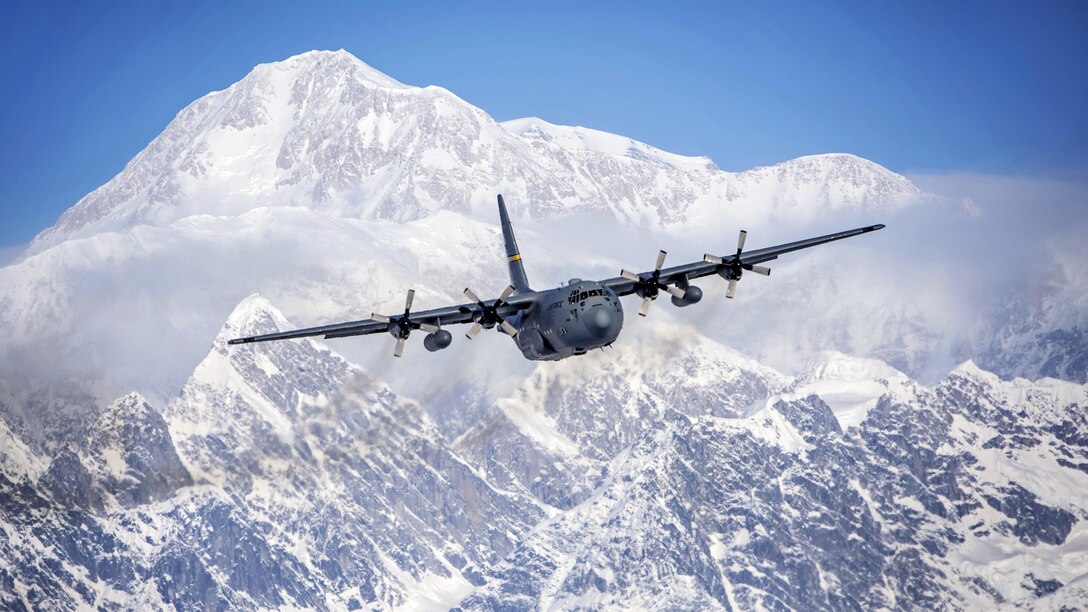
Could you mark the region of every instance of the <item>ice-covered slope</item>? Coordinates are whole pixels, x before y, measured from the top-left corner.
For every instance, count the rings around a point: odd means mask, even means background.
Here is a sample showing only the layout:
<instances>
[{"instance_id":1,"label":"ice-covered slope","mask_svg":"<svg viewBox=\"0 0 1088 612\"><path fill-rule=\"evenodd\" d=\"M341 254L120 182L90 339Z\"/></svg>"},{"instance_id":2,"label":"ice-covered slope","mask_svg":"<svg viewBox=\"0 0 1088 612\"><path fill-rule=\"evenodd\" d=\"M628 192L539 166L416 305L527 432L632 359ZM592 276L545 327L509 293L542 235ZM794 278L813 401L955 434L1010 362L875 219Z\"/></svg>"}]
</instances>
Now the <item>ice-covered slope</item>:
<instances>
[{"instance_id":1,"label":"ice-covered slope","mask_svg":"<svg viewBox=\"0 0 1088 612\"><path fill-rule=\"evenodd\" d=\"M625 157L664 167L673 167L695 171L712 171L718 168L709 157L692 157L669 153L626 137L589 128L581 127L555 125L536 117L503 121L501 125L508 131L534 144L537 148L546 149L548 145L554 145L558 150L573 153L581 151L588 155L599 153L615 157Z\"/></svg>"},{"instance_id":2,"label":"ice-covered slope","mask_svg":"<svg viewBox=\"0 0 1088 612\"><path fill-rule=\"evenodd\" d=\"M495 192L502 191L520 204L517 216L545 217L574 211L601 210L635 222L682 224L688 219L688 207L719 209L724 202L772 203L793 217L817 201L832 207L882 206L919 193L906 179L870 162L846 155L816 156L737 174L719 171L708 159L674 155L622 137L593 130L555 126L533 118L501 124L441 87L408 87L375 70L344 51L304 53L281 62L260 65L238 83L191 103L116 177L81 200L33 242L28 253L38 253L67 239L132 228L141 224L164 225L193 214L235 215L259 206L300 206L348 217L407 221L432 214L438 209L490 213Z\"/></svg>"}]
</instances>

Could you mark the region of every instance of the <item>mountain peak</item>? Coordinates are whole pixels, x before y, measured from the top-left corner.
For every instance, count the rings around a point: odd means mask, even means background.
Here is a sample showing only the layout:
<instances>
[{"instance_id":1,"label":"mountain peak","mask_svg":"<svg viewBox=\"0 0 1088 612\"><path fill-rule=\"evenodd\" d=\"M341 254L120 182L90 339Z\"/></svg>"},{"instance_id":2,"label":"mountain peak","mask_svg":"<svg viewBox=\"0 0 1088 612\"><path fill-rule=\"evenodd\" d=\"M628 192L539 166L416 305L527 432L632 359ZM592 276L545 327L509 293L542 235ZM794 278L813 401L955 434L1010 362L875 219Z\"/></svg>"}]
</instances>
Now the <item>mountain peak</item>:
<instances>
[{"instance_id":1,"label":"mountain peak","mask_svg":"<svg viewBox=\"0 0 1088 612\"><path fill-rule=\"evenodd\" d=\"M954 367L948 376L957 376L963 378L978 380L992 386L998 384L1002 381L997 375L982 369L975 363L973 359L969 359Z\"/></svg>"},{"instance_id":2,"label":"mountain peak","mask_svg":"<svg viewBox=\"0 0 1088 612\"><path fill-rule=\"evenodd\" d=\"M234 309L227 319L216 338L214 343L217 348L225 348L226 342L230 339L243 336L271 333L291 328L290 324L279 310L274 307L268 300L259 294L255 293L243 299Z\"/></svg>"},{"instance_id":3,"label":"mountain peak","mask_svg":"<svg viewBox=\"0 0 1088 612\"><path fill-rule=\"evenodd\" d=\"M758 167L741 173L743 175L770 175L782 178L788 177L790 183L798 186L808 184L824 184L831 183L855 189L862 189L864 197L877 201L892 198L917 195L922 192L907 178L873 161L848 153L828 153L797 157L774 165Z\"/></svg>"},{"instance_id":4,"label":"mountain peak","mask_svg":"<svg viewBox=\"0 0 1088 612\"><path fill-rule=\"evenodd\" d=\"M258 65L255 70L277 69L290 71L307 70L322 70L328 72L341 72L347 74L352 74L362 81L381 87L397 89L416 89L404 84L371 66L344 49L338 50L312 50L297 54L281 61L262 64Z\"/></svg>"},{"instance_id":5,"label":"mountain peak","mask_svg":"<svg viewBox=\"0 0 1088 612\"><path fill-rule=\"evenodd\" d=\"M148 401L138 392L132 391L123 396L119 397L110 404L105 413L119 415L140 415L152 409Z\"/></svg>"}]
</instances>

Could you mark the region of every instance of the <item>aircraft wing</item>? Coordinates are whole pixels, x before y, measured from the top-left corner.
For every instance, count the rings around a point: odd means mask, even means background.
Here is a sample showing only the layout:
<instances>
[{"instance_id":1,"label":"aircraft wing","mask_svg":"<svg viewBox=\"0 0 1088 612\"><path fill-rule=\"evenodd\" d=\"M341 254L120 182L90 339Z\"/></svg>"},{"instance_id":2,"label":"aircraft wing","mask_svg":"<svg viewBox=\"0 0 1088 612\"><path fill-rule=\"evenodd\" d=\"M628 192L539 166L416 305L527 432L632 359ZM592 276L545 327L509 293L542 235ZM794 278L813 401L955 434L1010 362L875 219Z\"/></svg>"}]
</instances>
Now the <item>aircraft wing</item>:
<instances>
[{"instance_id":1,"label":"aircraft wing","mask_svg":"<svg viewBox=\"0 0 1088 612\"><path fill-rule=\"evenodd\" d=\"M493 300L472 302L458 305L407 313L408 317L407 322L409 329L415 329L476 322L489 314L487 310L491 308L498 319L488 322L501 325L504 319L531 305L536 292L511 296L504 291L504 296ZM372 334L390 331L391 326L399 324L404 315L399 314L388 317L372 318L275 333L237 338L228 341L229 345L319 336L328 339ZM406 311L410 309L414 291L410 291Z\"/></svg>"},{"instance_id":2,"label":"aircraft wing","mask_svg":"<svg viewBox=\"0 0 1088 612\"><path fill-rule=\"evenodd\" d=\"M630 273L602 281L607 286L620 296L635 293L640 284L645 284L657 274L657 281L663 285L682 284L689 280L728 270L733 267L739 265L746 269L754 266L762 268L759 264L776 259L779 255L863 234L884 228L884 224L877 224L756 250L743 252L738 247L738 253L720 257L707 254L703 261L690 263L637 274ZM742 231L739 246L743 247L745 233Z\"/></svg>"}]
</instances>

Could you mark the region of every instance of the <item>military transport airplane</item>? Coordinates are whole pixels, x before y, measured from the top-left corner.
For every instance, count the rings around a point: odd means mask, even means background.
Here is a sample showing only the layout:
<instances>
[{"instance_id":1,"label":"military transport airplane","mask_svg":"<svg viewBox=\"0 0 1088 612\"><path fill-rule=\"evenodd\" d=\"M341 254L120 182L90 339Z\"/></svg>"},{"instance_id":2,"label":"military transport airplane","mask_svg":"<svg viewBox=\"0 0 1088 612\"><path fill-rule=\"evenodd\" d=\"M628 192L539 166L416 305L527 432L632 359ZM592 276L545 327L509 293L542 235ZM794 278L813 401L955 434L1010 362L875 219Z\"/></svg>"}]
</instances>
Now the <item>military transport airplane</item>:
<instances>
[{"instance_id":1,"label":"military transport airplane","mask_svg":"<svg viewBox=\"0 0 1088 612\"><path fill-rule=\"evenodd\" d=\"M317 336L329 339L388 332L396 339L394 356L399 357L412 330L428 332L422 344L431 352L449 347L453 335L442 326L473 323L466 335L471 341L482 329L498 328L513 338L527 360L557 360L613 344L623 325L623 311L619 297L635 293L643 299L638 315L646 316L651 305L661 292L669 293L674 306L685 307L699 302L703 295L700 288L690 283L693 279L716 274L728 281L726 298L732 298L744 270L768 276L771 269L760 265L790 252L882 229L882 223L748 252L743 252L747 232L740 231L736 253L722 256L707 254L702 261L664 268L666 251L659 251L653 271L637 273L622 270L619 276L601 281L570 280L567 286L539 291L530 288L503 198L498 195L498 206L508 263L511 284L495 299L484 301L468 287L463 292L470 302L454 306L411 312L415 290L408 290L404 313L389 316L375 313L368 319L283 332L231 339L229 345Z\"/></svg>"}]
</instances>

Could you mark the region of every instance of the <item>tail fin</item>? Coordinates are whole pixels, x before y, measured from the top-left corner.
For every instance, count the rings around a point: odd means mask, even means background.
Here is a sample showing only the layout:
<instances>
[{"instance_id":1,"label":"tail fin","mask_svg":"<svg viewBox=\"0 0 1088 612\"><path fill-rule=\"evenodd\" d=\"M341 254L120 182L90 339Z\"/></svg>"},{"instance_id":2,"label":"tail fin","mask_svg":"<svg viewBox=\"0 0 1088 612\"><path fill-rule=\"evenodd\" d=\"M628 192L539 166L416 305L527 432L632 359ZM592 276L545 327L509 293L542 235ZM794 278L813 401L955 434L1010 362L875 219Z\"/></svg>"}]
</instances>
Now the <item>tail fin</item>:
<instances>
[{"instance_id":1,"label":"tail fin","mask_svg":"<svg viewBox=\"0 0 1088 612\"><path fill-rule=\"evenodd\" d=\"M531 292L519 251L517 246L508 213L502 195L498 194L498 206L500 219L505 245L511 283L517 293Z\"/></svg>"}]
</instances>

